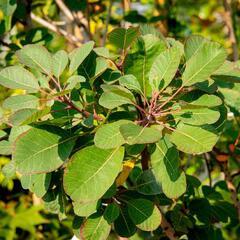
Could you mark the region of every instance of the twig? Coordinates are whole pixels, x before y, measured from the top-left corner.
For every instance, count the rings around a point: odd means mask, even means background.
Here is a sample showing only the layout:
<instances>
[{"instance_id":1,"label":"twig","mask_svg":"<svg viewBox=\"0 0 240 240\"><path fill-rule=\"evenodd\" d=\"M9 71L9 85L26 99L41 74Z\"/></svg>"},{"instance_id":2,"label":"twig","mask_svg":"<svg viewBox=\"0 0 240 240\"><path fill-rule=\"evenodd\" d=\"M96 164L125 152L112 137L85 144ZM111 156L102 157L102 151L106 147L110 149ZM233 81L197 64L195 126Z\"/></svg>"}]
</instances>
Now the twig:
<instances>
[{"instance_id":1,"label":"twig","mask_svg":"<svg viewBox=\"0 0 240 240\"><path fill-rule=\"evenodd\" d=\"M231 8L232 1L230 0L223 0L223 3L225 11L224 17L225 19L225 23L228 29L229 40L230 40L232 46L233 56L233 60L236 61L237 61L239 57L238 50L238 46L236 37L233 25L232 16L232 6Z\"/></svg>"},{"instance_id":2,"label":"twig","mask_svg":"<svg viewBox=\"0 0 240 240\"><path fill-rule=\"evenodd\" d=\"M113 0L111 0L109 1L109 5L106 21L106 25L103 37L102 46L105 46L107 36L109 23L111 17L111 13L113 4Z\"/></svg>"},{"instance_id":3,"label":"twig","mask_svg":"<svg viewBox=\"0 0 240 240\"><path fill-rule=\"evenodd\" d=\"M74 21L74 17L72 13L62 0L55 0L56 3L61 10L64 14L70 21Z\"/></svg>"},{"instance_id":4,"label":"twig","mask_svg":"<svg viewBox=\"0 0 240 240\"><path fill-rule=\"evenodd\" d=\"M236 187L234 185L232 177L228 169L227 163L224 163L223 167L223 171L225 176L225 179L227 183L227 186L229 190L231 193L231 197L233 201L235 207L237 211L238 217L239 222L240 220L240 201L239 201Z\"/></svg>"},{"instance_id":5,"label":"twig","mask_svg":"<svg viewBox=\"0 0 240 240\"><path fill-rule=\"evenodd\" d=\"M38 23L39 24L43 26L56 33L58 33L65 37L70 43L76 46L81 46L81 40L76 37L73 35L64 30L65 29L60 28L52 23L47 21L44 19L36 15L32 12L31 13L31 19Z\"/></svg>"},{"instance_id":6,"label":"twig","mask_svg":"<svg viewBox=\"0 0 240 240\"><path fill-rule=\"evenodd\" d=\"M203 156L205 160L207 168L209 180L209 186L212 186L212 181L211 172L211 168L209 163L210 157L208 153L204 153Z\"/></svg>"},{"instance_id":7,"label":"twig","mask_svg":"<svg viewBox=\"0 0 240 240\"><path fill-rule=\"evenodd\" d=\"M183 85L179 88L178 89L171 97L169 97L161 106L160 104L159 109L161 109L175 97L183 88L185 86Z\"/></svg>"},{"instance_id":8,"label":"twig","mask_svg":"<svg viewBox=\"0 0 240 240\"><path fill-rule=\"evenodd\" d=\"M59 8L68 19L70 22L75 23L78 27L80 32L81 30L79 29L83 28L88 35L91 40L91 35L88 31L87 27L87 23L86 18L85 20L82 14L75 13L77 12L72 12L66 5L62 0L55 0Z\"/></svg>"},{"instance_id":9,"label":"twig","mask_svg":"<svg viewBox=\"0 0 240 240\"><path fill-rule=\"evenodd\" d=\"M64 98L60 101L62 101L68 105L73 109L74 109L80 113L81 113L87 117L91 116L92 113L89 112L83 109L81 109L74 104L71 100L72 99L67 98L65 95ZM94 119L99 121L103 121L103 118L98 115L95 112L93 115Z\"/></svg>"},{"instance_id":10,"label":"twig","mask_svg":"<svg viewBox=\"0 0 240 240\"><path fill-rule=\"evenodd\" d=\"M90 21L91 21L90 17L90 13L89 4L88 0L86 0L87 8L86 6L86 11L87 25L88 32L90 39L92 39L91 28Z\"/></svg>"},{"instance_id":11,"label":"twig","mask_svg":"<svg viewBox=\"0 0 240 240\"><path fill-rule=\"evenodd\" d=\"M6 41L5 43L1 38L0 40L0 44L8 48L10 48L10 43L9 45Z\"/></svg>"},{"instance_id":12,"label":"twig","mask_svg":"<svg viewBox=\"0 0 240 240\"><path fill-rule=\"evenodd\" d=\"M148 169L149 168L148 164L150 159L150 156L146 145L145 147L141 154L141 161L142 169L143 171Z\"/></svg>"},{"instance_id":13,"label":"twig","mask_svg":"<svg viewBox=\"0 0 240 240\"><path fill-rule=\"evenodd\" d=\"M161 213L162 216L161 227L166 235L170 240L177 240L180 238L178 238L176 233L172 226L171 225L167 220L165 217L163 212L159 204L157 202L156 205L157 207Z\"/></svg>"}]
</instances>

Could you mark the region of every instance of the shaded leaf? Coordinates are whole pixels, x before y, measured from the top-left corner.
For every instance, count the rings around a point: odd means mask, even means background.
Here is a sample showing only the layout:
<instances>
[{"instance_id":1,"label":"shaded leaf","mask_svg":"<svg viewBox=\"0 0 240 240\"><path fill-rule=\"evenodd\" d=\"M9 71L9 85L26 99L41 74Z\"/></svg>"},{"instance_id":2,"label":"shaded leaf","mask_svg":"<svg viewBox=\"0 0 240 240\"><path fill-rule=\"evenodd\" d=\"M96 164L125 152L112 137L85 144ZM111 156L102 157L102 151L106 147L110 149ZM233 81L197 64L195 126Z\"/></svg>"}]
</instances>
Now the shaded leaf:
<instances>
[{"instance_id":1,"label":"shaded leaf","mask_svg":"<svg viewBox=\"0 0 240 240\"><path fill-rule=\"evenodd\" d=\"M140 193L146 195L156 195L162 193L162 189L155 176L151 169L149 169L144 171L137 177L136 181L136 185L133 187Z\"/></svg>"},{"instance_id":2,"label":"shaded leaf","mask_svg":"<svg viewBox=\"0 0 240 240\"><path fill-rule=\"evenodd\" d=\"M129 216L128 212L126 208L120 208L120 212L118 217L114 222L114 229L119 236L125 237L129 237L133 235L137 230L135 225Z\"/></svg>"},{"instance_id":3,"label":"shaded leaf","mask_svg":"<svg viewBox=\"0 0 240 240\"><path fill-rule=\"evenodd\" d=\"M144 231L152 231L158 228L161 222L161 214L157 207L151 201L144 199L134 199L127 202L129 216L137 227Z\"/></svg>"},{"instance_id":4,"label":"shaded leaf","mask_svg":"<svg viewBox=\"0 0 240 240\"><path fill-rule=\"evenodd\" d=\"M79 48L74 49L69 55L70 61L69 69L70 73L71 74L77 70L77 69L82 63L90 53L93 49L94 45L94 43L93 41L89 41L89 42L84 44Z\"/></svg>"},{"instance_id":5,"label":"shaded leaf","mask_svg":"<svg viewBox=\"0 0 240 240\"><path fill-rule=\"evenodd\" d=\"M118 205L115 203L110 203L106 208L104 212L104 217L107 221L110 224L115 221L118 217L120 213L120 209Z\"/></svg>"},{"instance_id":6,"label":"shaded leaf","mask_svg":"<svg viewBox=\"0 0 240 240\"><path fill-rule=\"evenodd\" d=\"M166 136L156 144L156 148L154 152L151 156L151 162L154 174L157 180L161 185L163 191L167 197L172 198L176 198L182 195L186 190L186 178L184 173L180 169L180 165L178 153L177 149L172 145Z\"/></svg>"}]
</instances>

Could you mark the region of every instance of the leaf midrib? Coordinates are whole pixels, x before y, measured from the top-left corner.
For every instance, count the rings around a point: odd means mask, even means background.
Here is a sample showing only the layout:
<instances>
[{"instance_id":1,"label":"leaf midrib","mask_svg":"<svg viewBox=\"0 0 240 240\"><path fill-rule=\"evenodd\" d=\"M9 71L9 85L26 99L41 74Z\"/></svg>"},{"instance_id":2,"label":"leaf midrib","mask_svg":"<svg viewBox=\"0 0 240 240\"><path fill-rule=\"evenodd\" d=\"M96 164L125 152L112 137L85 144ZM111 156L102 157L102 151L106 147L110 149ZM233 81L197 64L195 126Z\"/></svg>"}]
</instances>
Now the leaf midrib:
<instances>
[{"instance_id":1,"label":"leaf midrib","mask_svg":"<svg viewBox=\"0 0 240 240\"><path fill-rule=\"evenodd\" d=\"M208 61L196 72L194 72L196 73L191 76L193 77L190 77L185 83L184 82L182 86L184 86L188 83L192 81L193 78L194 80L194 77L200 73L208 64L216 59L221 53L220 50L215 57L212 58Z\"/></svg>"}]
</instances>

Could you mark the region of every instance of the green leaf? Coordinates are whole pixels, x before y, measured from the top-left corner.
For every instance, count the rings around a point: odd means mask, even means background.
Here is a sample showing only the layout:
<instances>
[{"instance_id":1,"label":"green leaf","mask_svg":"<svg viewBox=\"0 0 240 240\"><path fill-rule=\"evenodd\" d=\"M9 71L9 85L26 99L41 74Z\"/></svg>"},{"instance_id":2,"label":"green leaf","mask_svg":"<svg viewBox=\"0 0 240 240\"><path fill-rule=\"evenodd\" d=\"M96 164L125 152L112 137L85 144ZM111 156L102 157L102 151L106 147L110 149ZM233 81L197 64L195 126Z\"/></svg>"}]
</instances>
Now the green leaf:
<instances>
[{"instance_id":1,"label":"green leaf","mask_svg":"<svg viewBox=\"0 0 240 240\"><path fill-rule=\"evenodd\" d=\"M217 111L212 109L201 107L195 107L190 105L186 105L178 112L173 114L174 118L179 119L179 117L182 121L182 122L194 125L198 125L211 124L216 123L220 116L220 113Z\"/></svg>"},{"instance_id":2,"label":"green leaf","mask_svg":"<svg viewBox=\"0 0 240 240\"><path fill-rule=\"evenodd\" d=\"M42 110L32 109L21 109L17 111L10 116L9 121L13 126L17 126L31 124L29 123L35 122L41 118L49 113L51 109L52 108L48 107Z\"/></svg>"},{"instance_id":3,"label":"green leaf","mask_svg":"<svg viewBox=\"0 0 240 240\"><path fill-rule=\"evenodd\" d=\"M71 198L74 201L80 202L81 201L88 201L91 199L97 199L104 195L104 194L113 183L118 174L121 170L122 166L122 162L124 154L124 150L122 147L116 149L106 150L100 149L95 146L91 146L84 148L73 155L65 170L64 179L64 187L66 192Z\"/></svg>"},{"instance_id":4,"label":"green leaf","mask_svg":"<svg viewBox=\"0 0 240 240\"><path fill-rule=\"evenodd\" d=\"M177 47L172 47L159 54L153 63L153 64L150 70L149 76L149 80L152 88L152 90L158 90L166 87L170 84L178 69L179 64L182 56L180 49Z\"/></svg>"},{"instance_id":5,"label":"green leaf","mask_svg":"<svg viewBox=\"0 0 240 240\"><path fill-rule=\"evenodd\" d=\"M161 137L161 135L159 131L153 128L146 127L142 127L137 125L133 123L127 123L129 124L124 124L120 126L120 131L122 135L126 142L127 143L130 145L139 144L144 144L158 142Z\"/></svg>"},{"instance_id":6,"label":"green leaf","mask_svg":"<svg viewBox=\"0 0 240 240\"><path fill-rule=\"evenodd\" d=\"M125 75L121 76L118 80L121 85L129 89L129 90L133 90L137 92L138 93L142 94L141 87L138 81L134 75L128 74L130 75Z\"/></svg>"},{"instance_id":7,"label":"green leaf","mask_svg":"<svg viewBox=\"0 0 240 240\"><path fill-rule=\"evenodd\" d=\"M0 19L1 24L1 28L0 32L1 36L4 32L10 31L12 27L12 20L13 14L17 7L16 0L0 0L0 8L3 15L1 21Z\"/></svg>"},{"instance_id":8,"label":"green leaf","mask_svg":"<svg viewBox=\"0 0 240 240\"><path fill-rule=\"evenodd\" d=\"M151 94L151 87L149 83L149 73L153 63L156 58L160 53L166 49L166 47L165 42L161 40L157 37L153 35L149 34L142 36L137 42L135 48L137 49L132 53L128 54L124 62L124 73L127 74L133 74L137 79L138 80L141 87L142 91L145 96L147 95L150 96Z\"/></svg>"},{"instance_id":9,"label":"green leaf","mask_svg":"<svg viewBox=\"0 0 240 240\"><path fill-rule=\"evenodd\" d=\"M108 49L105 47L97 47L93 49L95 53L99 56L106 58L110 58L110 56L109 49Z\"/></svg>"},{"instance_id":10,"label":"green leaf","mask_svg":"<svg viewBox=\"0 0 240 240\"><path fill-rule=\"evenodd\" d=\"M186 233L188 233L188 228L193 228L193 224L191 220L181 212L177 210L171 211L170 218L173 224L175 230L178 231Z\"/></svg>"},{"instance_id":11,"label":"green leaf","mask_svg":"<svg viewBox=\"0 0 240 240\"><path fill-rule=\"evenodd\" d=\"M187 61L188 60L195 55L196 55L201 48L206 41L208 40L201 36L199 36L195 35L197 36L192 36L188 38L184 46L185 57Z\"/></svg>"},{"instance_id":12,"label":"green leaf","mask_svg":"<svg viewBox=\"0 0 240 240\"><path fill-rule=\"evenodd\" d=\"M58 214L60 220L64 219L66 218L66 214L67 200L66 195L62 187L62 185L60 185L53 189L48 190L48 191L43 197L44 204L44 208L48 211L55 214Z\"/></svg>"},{"instance_id":13,"label":"green leaf","mask_svg":"<svg viewBox=\"0 0 240 240\"><path fill-rule=\"evenodd\" d=\"M85 220L81 226L80 231L80 235L82 239L87 240L103 240L107 239L111 229L111 224L110 226L106 220L105 220L103 215L101 215L98 213L96 213Z\"/></svg>"},{"instance_id":14,"label":"green leaf","mask_svg":"<svg viewBox=\"0 0 240 240\"><path fill-rule=\"evenodd\" d=\"M103 74L108 67L108 63L106 59L102 57L98 57L95 52L91 52L89 55L80 66L78 70L78 73L86 78L87 82L89 82L92 87L94 82L101 74Z\"/></svg>"},{"instance_id":15,"label":"green leaf","mask_svg":"<svg viewBox=\"0 0 240 240\"><path fill-rule=\"evenodd\" d=\"M15 162L11 160L11 161L7 163L7 164L3 166L2 171L3 175L8 179L10 179L15 176L16 170L15 166Z\"/></svg>"},{"instance_id":16,"label":"green leaf","mask_svg":"<svg viewBox=\"0 0 240 240\"><path fill-rule=\"evenodd\" d=\"M107 221L110 224L114 222L118 217L120 213L120 209L118 205L115 203L110 203L106 208L104 212L104 217Z\"/></svg>"},{"instance_id":17,"label":"green leaf","mask_svg":"<svg viewBox=\"0 0 240 240\"><path fill-rule=\"evenodd\" d=\"M140 229L144 231L152 231L156 230L159 226L161 222L161 214L157 207L151 201L144 199L134 199L127 202L128 210L129 215L132 220L136 226Z\"/></svg>"},{"instance_id":18,"label":"green leaf","mask_svg":"<svg viewBox=\"0 0 240 240\"><path fill-rule=\"evenodd\" d=\"M207 78L209 79L201 82L196 83L195 86L196 88L209 94L212 94L216 92L218 88L217 84L216 83L212 78Z\"/></svg>"},{"instance_id":19,"label":"green leaf","mask_svg":"<svg viewBox=\"0 0 240 240\"><path fill-rule=\"evenodd\" d=\"M176 148L171 144L167 137L163 137L156 145L156 148L154 152L151 156L151 162L154 174L159 183L162 185L162 189L166 196L170 198L177 198L183 194L186 190L186 178L184 173L180 171L180 166L178 152Z\"/></svg>"},{"instance_id":20,"label":"green leaf","mask_svg":"<svg viewBox=\"0 0 240 240\"><path fill-rule=\"evenodd\" d=\"M182 76L183 85L185 86L189 86L194 84L200 82L207 80L224 62L226 58L226 52L224 48L219 44L215 42L207 42L202 45L202 46L186 63L186 67L184 72Z\"/></svg>"},{"instance_id":21,"label":"green leaf","mask_svg":"<svg viewBox=\"0 0 240 240\"><path fill-rule=\"evenodd\" d=\"M200 126L193 126L181 123L179 123L176 128L170 136L170 141L172 142L176 145L178 149L186 153L197 154L198 154L211 151L218 139L218 136L215 131L212 127L208 125L199 127Z\"/></svg>"},{"instance_id":22,"label":"green leaf","mask_svg":"<svg viewBox=\"0 0 240 240\"><path fill-rule=\"evenodd\" d=\"M177 47L179 50L181 57L184 53L184 46L180 41L173 39L175 38L168 38L170 37L166 38L168 44L172 47Z\"/></svg>"},{"instance_id":23,"label":"green leaf","mask_svg":"<svg viewBox=\"0 0 240 240\"><path fill-rule=\"evenodd\" d=\"M137 177L136 181L136 185L133 188L140 193L146 195L156 195L162 193L162 189L154 174L151 169L149 169L144 171Z\"/></svg>"},{"instance_id":24,"label":"green leaf","mask_svg":"<svg viewBox=\"0 0 240 240\"><path fill-rule=\"evenodd\" d=\"M74 49L69 55L70 61L69 69L70 73L71 74L77 70L77 69L87 57L93 49L94 45L94 43L93 41L89 41L89 42L84 44L79 48Z\"/></svg>"},{"instance_id":25,"label":"green leaf","mask_svg":"<svg viewBox=\"0 0 240 240\"><path fill-rule=\"evenodd\" d=\"M122 28L116 28L108 34L108 38L110 43L114 45L118 48L125 50L130 46L137 37L139 32L139 28L137 27L129 27L128 29Z\"/></svg>"},{"instance_id":26,"label":"green leaf","mask_svg":"<svg viewBox=\"0 0 240 240\"><path fill-rule=\"evenodd\" d=\"M135 103L135 99L133 95L130 91L125 88L121 86L115 85L102 85L104 92L101 96L99 100L99 104L106 108L111 109L115 108L124 104L131 104Z\"/></svg>"},{"instance_id":27,"label":"green leaf","mask_svg":"<svg viewBox=\"0 0 240 240\"><path fill-rule=\"evenodd\" d=\"M98 129L95 135L94 140L95 145L99 148L104 149L109 149L116 148L124 144L125 142L125 140L121 134L119 129L122 124L125 124L131 122L127 120L120 120L112 123L106 124L105 124Z\"/></svg>"},{"instance_id":28,"label":"green leaf","mask_svg":"<svg viewBox=\"0 0 240 240\"><path fill-rule=\"evenodd\" d=\"M44 174L42 174L22 175L20 179L22 187L25 189L29 189L29 190L37 195L37 197L42 198L46 193L50 185L51 178L51 174L47 174L43 173Z\"/></svg>"},{"instance_id":29,"label":"green leaf","mask_svg":"<svg viewBox=\"0 0 240 240\"><path fill-rule=\"evenodd\" d=\"M29 67L34 69L39 70L48 75L51 75L52 71L52 67L53 61L51 54L49 53L47 49L40 45L34 44L28 44L30 45L26 45L21 49L16 52L16 54L19 59L21 63Z\"/></svg>"},{"instance_id":30,"label":"green leaf","mask_svg":"<svg viewBox=\"0 0 240 240\"><path fill-rule=\"evenodd\" d=\"M238 62L231 62L226 60L222 66L214 72L213 76L211 76L213 80L217 81L216 82L221 84L221 82L239 83L240 81L240 68L237 63Z\"/></svg>"},{"instance_id":31,"label":"green leaf","mask_svg":"<svg viewBox=\"0 0 240 240\"><path fill-rule=\"evenodd\" d=\"M24 126L15 126L11 128L11 131L9 135L9 141L13 144L20 135L25 132L31 128L31 126L26 125Z\"/></svg>"},{"instance_id":32,"label":"green leaf","mask_svg":"<svg viewBox=\"0 0 240 240\"><path fill-rule=\"evenodd\" d=\"M2 140L1 142L0 140L0 155L8 155L12 154L12 146L10 142L6 140Z\"/></svg>"},{"instance_id":33,"label":"green leaf","mask_svg":"<svg viewBox=\"0 0 240 240\"><path fill-rule=\"evenodd\" d=\"M53 57L53 65L52 69L53 73L56 78L59 78L60 76L63 72L67 65L69 60L68 61L68 56L67 52L63 50L60 50L54 54Z\"/></svg>"},{"instance_id":34,"label":"green leaf","mask_svg":"<svg viewBox=\"0 0 240 240\"><path fill-rule=\"evenodd\" d=\"M4 14L5 15L9 16L13 14L17 6L16 1L17 0L8 1L10 0L1 0L0 3L0 8L1 10Z\"/></svg>"},{"instance_id":35,"label":"green leaf","mask_svg":"<svg viewBox=\"0 0 240 240\"><path fill-rule=\"evenodd\" d=\"M0 131L0 139L3 138L8 135L5 131L1 130Z\"/></svg>"},{"instance_id":36,"label":"green leaf","mask_svg":"<svg viewBox=\"0 0 240 240\"><path fill-rule=\"evenodd\" d=\"M66 87L65 90L72 90L72 89L77 87L79 85L80 88L80 83L81 83L86 81L85 77L78 75L74 75L69 78L68 79L66 83Z\"/></svg>"},{"instance_id":37,"label":"green leaf","mask_svg":"<svg viewBox=\"0 0 240 240\"><path fill-rule=\"evenodd\" d=\"M100 201L98 200L89 200L91 201L82 202L84 201L78 202L73 202L73 205L74 213L79 216L83 216L87 217L96 212L100 205Z\"/></svg>"},{"instance_id":38,"label":"green leaf","mask_svg":"<svg viewBox=\"0 0 240 240\"><path fill-rule=\"evenodd\" d=\"M120 210L119 217L115 220L114 225L114 229L119 236L126 237L131 237L137 230L135 225L129 216L128 212L126 208L120 208Z\"/></svg>"},{"instance_id":39,"label":"green leaf","mask_svg":"<svg viewBox=\"0 0 240 240\"><path fill-rule=\"evenodd\" d=\"M222 100L218 96L205 94L199 96L198 93L198 92L193 91L183 96L181 99L182 100L186 102L191 105L198 106L210 107L214 107L218 106L222 104Z\"/></svg>"},{"instance_id":40,"label":"green leaf","mask_svg":"<svg viewBox=\"0 0 240 240\"><path fill-rule=\"evenodd\" d=\"M3 108L10 109L13 111L16 111L22 109L26 109L30 108L35 109L33 108L38 108L39 104L39 98L35 97L37 96L29 95L17 95L15 96L11 96L4 101L3 104Z\"/></svg>"},{"instance_id":41,"label":"green leaf","mask_svg":"<svg viewBox=\"0 0 240 240\"><path fill-rule=\"evenodd\" d=\"M21 173L24 174L45 173L53 171L60 167L69 156L72 150L76 136L69 135L68 133L60 128L51 126L44 126L40 128L33 128L21 135L21 137L16 141L13 155L13 159L16 163L17 170Z\"/></svg>"},{"instance_id":42,"label":"green leaf","mask_svg":"<svg viewBox=\"0 0 240 240\"><path fill-rule=\"evenodd\" d=\"M39 88L39 85L36 78L35 79L34 75L22 67L18 66L13 66L5 68L4 69L0 71L0 84L5 87L13 89L22 89L26 90L30 92L38 92Z\"/></svg>"}]
</instances>

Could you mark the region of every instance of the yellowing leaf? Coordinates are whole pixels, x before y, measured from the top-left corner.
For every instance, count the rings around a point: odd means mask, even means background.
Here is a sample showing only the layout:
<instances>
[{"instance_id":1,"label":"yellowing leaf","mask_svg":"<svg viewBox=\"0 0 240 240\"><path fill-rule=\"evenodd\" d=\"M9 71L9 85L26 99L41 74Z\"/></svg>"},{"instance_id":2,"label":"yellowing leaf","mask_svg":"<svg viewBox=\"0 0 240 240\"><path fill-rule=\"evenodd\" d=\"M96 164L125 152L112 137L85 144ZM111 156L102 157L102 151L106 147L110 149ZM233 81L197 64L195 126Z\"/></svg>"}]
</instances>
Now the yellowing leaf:
<instances>
[{"instance_id":1,"label":"yellowing leaf","mask_svg":"<svg viewBox=\"0 0 240 240\"><path fill-rule=\"evenodd\" d=\"M116 185L119 186L123 185L123 184L127 179L130 173L134 167L135 163L135 160L129 160L123 163L123 167L122 171L119 175L116 180Z\"/></svg>"}]
</instances>

